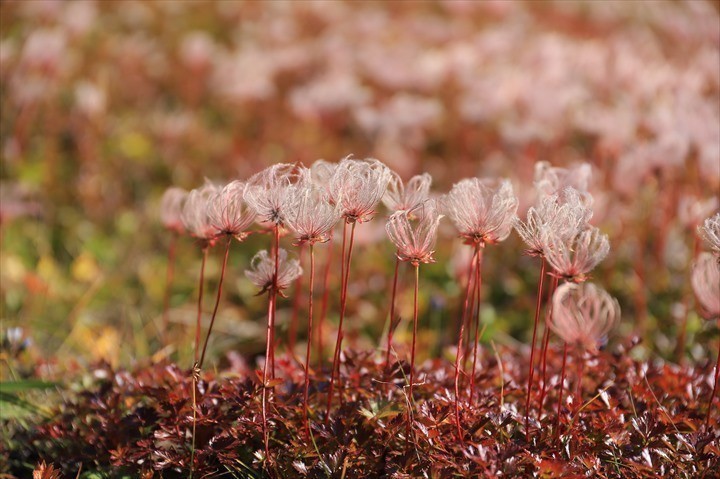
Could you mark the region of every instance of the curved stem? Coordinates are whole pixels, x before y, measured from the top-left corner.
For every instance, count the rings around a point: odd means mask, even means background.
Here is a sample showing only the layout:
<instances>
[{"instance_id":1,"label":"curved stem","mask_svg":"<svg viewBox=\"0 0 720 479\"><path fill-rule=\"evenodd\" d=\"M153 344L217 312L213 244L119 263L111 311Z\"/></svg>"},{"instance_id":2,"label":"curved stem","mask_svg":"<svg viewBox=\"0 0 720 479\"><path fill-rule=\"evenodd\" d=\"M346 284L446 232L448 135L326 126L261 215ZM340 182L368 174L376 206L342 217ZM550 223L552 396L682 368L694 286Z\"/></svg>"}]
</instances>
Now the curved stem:
<instances>
[{"instance_id":1,"label":"curved stem","mask_svg":"<svg viewBox=\"0 0 720 479\"><path fill-rule=\"evenodd\" d=\"M267 424L268 380L268 366L270 362L272 347L274 322L275 296L271 291L269 295L268 306L268 317L266 335L266 339L265 362L263 367L262 402L262 415L263 429L264 445L266 458L269 462L269 433Z\"/></svg>"},{"instance_id":2,"label":"curved stem","mask_svg":"<svg viewBox=\"0 0 720 479\"><path fill-rule=\"evenodd\" d=\"M275 329L276 308L277 294L277 284L279 269L279 240L280 236L279 225L275 223L274 228L274 265L273 286L268 294L272 297L270 303L272 306L271 312L272 318L272 325L270 333L271 337L270 343L271 343L270 353L271 371L271 378L275 379Z\"/></svg>"},{"instance_id":3,"label":"curved stem","mask_svg":"<svg viewBox=\"0 0 720 479\"><path fill-rule=\"evenodd\" d=\"M202 258L199 281L199 287L197 311L195 338L194 349L194 362L198 364L199 349L202 314L202 307L204 283L204 273L208 254L209 246L203 246L202 251Z\"/></svg>"},{"instance_id":4,"label":"curved stem","mask_svg":"<svg viewBox=\"0 0 720 479\"><path fill-rule=\"evenodd\" d=\"M332 403L334 380L337 372L339 373L339 359L343 336L342 329L346 308L347 290L349 275L349 271L352 253L354 238L354 234L356 223L352 222L346 260L346 264L343 269L344 275L341 288L341 300L339 321L338 328L338 332L336 340L336 346L333 359L333 363L328 394L327 408L325 422L328 422L330 412ZM338 373L338 381L340 384L340 379Z\"/></svg>"},{"instance_id":5,"label":"curved stem","mask_svg":"<svg viewBox=\"0 0 720 479\"><path fill-rule=\"evenodd\" d=\"M304 402L304 412L305 426L308 438L310 438L310 429L308 416L309 378L310 357L312 341L313 309L313 290L315 269L314 250L314 245L310 244L309 248L310 254L310 279L308 301L308 324L307 341L305 367Z\"/></svg>"},{"instance_id":6,"label":"curved stem","mask_svg":"<svg viewBox=\"0 0 720 479\"><path fill-rule=\"evenodd\" d=\"M550 330L549 325L550 319L552 315L552 298L557 287L559 279L557 277L553 277L547 301L548 305L545 320L545 326L543 336L543 347L541 363L542 377L542 384L540 400L539 411L542 412L547 390L547 378L546 374L547 358L547 353L549 345Z\"/></svg>"},{"instance_id":7,"label":"curved stem","mask_svg":"<svg viewBox=\"0 0 720 479\"><path fill-rule=\"evenodd\" d=\"M387 341L386 363L385 364L386 372L390 366L390 358L392 346L392 341L394 329L395 307L395 303L398 280L398 275L400 260L396 253L396 259L394 273L390 308Z\"/></svg>"},{"instance_id":8,"label":"curved stem","mask_svg":"<svg viewBox=\"0 0 720 479\"><path fill-rule=\"evenodd\" d=\"M560 417L563 398L563 393L565 377L567 356L568 351L568 347L567 343L564 343L563 357L561 377L559 386L560 386L559 396L558 403L555 428L555 439L559 438Z\"/></svg>"},{"instance_id":9,"label":"curved stem","mask_svg":"<svg viewBox=\"0 0 720 479\"><path fill-rule=\"evenodd\" d=\"M321 367L324 356L324 340L323 335L324 327L329 301L329 278L331 269L333 244L331 238L328 243L327 249L328 253L323 275L323 293L321 309L321 313L318 325L318 365Z\"/></svg>"},{"instance_id":10,"label":"curved stem","mask_svg":"<svg viewBox=\"0 0 720 479\"><path fill-rule=\"evenodd\" d=\"M170 243L168 249L167 267L165 289L163 303L162 330L162 343L163 347L167 345L169 322L169 307L172 282L174 274L174 270L176 251L178 236L177 232L173 231L171 235Z\"/></svg>"},{"instance_id":11,"label":"curved stem","mask_svg":"<svg viewBox=\"0 0 720 479\"><path fill-rule=\"evenodd\" d=\"M463 341L465 322L465 318L468 306L473 272L473 267L475 259L475 253L470 261L468 272L468 280L466 288L463 312L461 320L456 353L454 386L455 394L455 406L456 426L459 440L463 442L463 434L460 422L459 391L460 364L463 354Z\"/></svg>"},{"instance_id":12,"label":"curved stem","mask_svg":"<svg viewBox=\"0 0 720 479\"><path fill-rule=\"evenodd\" d=\"M481 310L481 291L482 281L481 275L483 252L482 245L478 244L476 247L477 262L475 270L475 286L477 301L477 312L475 330L471 376L470 389L470 404L473 405L474 388L474 384L476 372L476 366L479 341L480 328Z\"/></svg>"},{"instance_id":13,"label":"curved stem","mask_svg":"<svg viewBox=\"0 0 720 479\"><path fill-rule=\"evenodd\" d=\"M529 418L530 400L534 374L534 365L535 347L540 311L542 303L542 294L546 265L545 259L543 255L542 259L540 275L538 282L538 284L534 322L531 345L531 353L529 363L528 383L527 386L525 410L525 420L526 440L528 443L530 439L529 430Z\"/></svg>"},{"instance_id":14,"label":"curved stem","mask_svg":"<svg viewBox=\"0 0 720 479\"><path fill-rule=\"evenodd\" d=\"M293 306L290 324L289 327L289 337L288 346L290 351L290 355L294 357L294 353L297 337L297 325L299 317L300 304L302 285L302 281L303 275L299 275L295 282L294 287ZM298 259L301 265L303 264L304 250L304 244L299 245Z\"/></svg>"},{"instance_id":15,"label":"curved stem","mask_svg":"<svg viewBox=\"0 0 720 479\"><path fill-rule=\"evenodd\" d=\"M216 299L208 331L204 343L198 367L201 369L203 364L209 340L211 334L221 298L223 282L227 264L232 237L232 236L227 235L226 245L218 288Z\"/></svg>"},{"instance_id":16,"label":"curved stem","mask_svg":"<svg viewBox=\"0 0 720 479\"><path fill-rule=\"evenodd\" d=\"M720 340L718 343L718 353L716 362L714 382L713 388L710 397L708 404L708 408L706 417L705 422L706 426L709 424L713 403L716 393L718 385L718 381L720 378ZM720 320L717 321L720 323Z\"/></svg>"}]
</instances>

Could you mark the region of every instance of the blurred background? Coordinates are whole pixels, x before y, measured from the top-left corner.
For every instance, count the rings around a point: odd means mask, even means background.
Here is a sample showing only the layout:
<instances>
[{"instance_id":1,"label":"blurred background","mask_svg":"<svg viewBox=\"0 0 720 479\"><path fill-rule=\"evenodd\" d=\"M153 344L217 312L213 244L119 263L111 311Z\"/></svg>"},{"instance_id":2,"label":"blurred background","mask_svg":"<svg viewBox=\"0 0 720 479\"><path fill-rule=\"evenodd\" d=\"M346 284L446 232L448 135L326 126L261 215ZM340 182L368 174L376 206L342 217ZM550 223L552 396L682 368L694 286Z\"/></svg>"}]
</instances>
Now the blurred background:
<instances>
[{"instance_id":1,"label":"blurred background","mask_svg":"<svg viewBox=\"0 0 720 479\"><path fill-rule=\"evenodd\" d=\"M433 191L444 192L465 176L510 176L521 201L520 217L533 202L533 165L542 159L560 167L584 161L593 164L594 223L610 236L612 251L592 277L620 299L624 322L612 341L627 342L634 334L643 340L634 354L704 361L713 329L697 315L688 277L691 260L703 246L696 239L696 224L717 210L720 183L720 22L718 2L692 1L352 1L101 1L5 0L0 5L0 236L1 354L5 364L17 359L16 374L52 376L100 360L124 366L168 356L190 365L199 252L190 239L180 240L170 311L172 347L162 350L159 339L169 236L159 222L159 198L168 186L197 187L207 178L219 182L245 178L272 163L339 159L349 154L377 157L406 178L426 170L434 177ZM502 244L488 248L484 269L484 340L513 346L529 342L539 261L522 255L524 246L515 233ZM349 327L350 345L381 348L394 260L381 211L375 221L358 227L360 259L352 266ZM263 352L264 303L242 273L253 253L270 245L270 238L259 234L232 250L225 294L211 344L213 361L241 361ZM422 351L438 354L454 335L452 326L462 293L458 278L470 254L445 224L435 264L422 268ZM206 310L212 307L222 251L213 250L207 272ZM410 276L406 274L399 309L406 319L411 311ZM280 328L287 329L292 299L280 303ZM331 295L330 320L336 316L337 297ZM328 249L318 248L319 268L326 260ZM404 322L396 336L401 344L406 337Z\"/></svg>"}]
</instances>

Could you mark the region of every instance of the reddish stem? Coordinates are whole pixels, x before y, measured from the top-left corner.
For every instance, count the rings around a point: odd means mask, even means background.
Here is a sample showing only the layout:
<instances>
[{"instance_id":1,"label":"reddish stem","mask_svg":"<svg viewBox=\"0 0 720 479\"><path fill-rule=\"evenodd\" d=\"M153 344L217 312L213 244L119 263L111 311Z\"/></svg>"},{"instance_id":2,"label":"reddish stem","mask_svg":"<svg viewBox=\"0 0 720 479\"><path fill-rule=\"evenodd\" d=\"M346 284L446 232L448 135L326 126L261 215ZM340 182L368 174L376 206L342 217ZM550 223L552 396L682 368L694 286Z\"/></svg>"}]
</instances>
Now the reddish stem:
<instances>
[{"instance_id":1,"label":"reddish stem","mask_svg":"<svg viewBox=\"0 0 720 479\"><path fill-rule=\"evenodd\" d=\"M473 268L475 257L475 253L470 261L468 272L468 282L466 288L464 304L460 327L456 353L454 385L455 395L455 406L456 426L459 440L463 442L463 434L460 422L459 391L460 363L463 353L463 339L465 324L465 317L467 312L470 294L470 290L472 282Z\"/></svg>"},{"instance_id":2,"label":"reddish stem","mask_svg":"<svg viewBox=\"0 0 720 479\"><path fill-rule=\"evenodd\" d=\"M390 364L390 357L392 346L392 341L394 329L395 303L398 280L398 275L400 260L396 253L396 258L393 281L391 300L387 341L386 364L386 370L389 370Z\"/></svg>"},{"instance_id":3,"label":"reddish stem","mask_svg":"<svg viewBox=\"0 0 720 479\"><path fill-rule=\"evenodd\" d=\"M194 359L194 363L198 363L200 336L202 313L202 307L204 284L204 273L209 247L205 244L202 249L202 258L199 281L199 287L197 311L197 315L195 336Z\"/></svg>"},{"instance_id":4,"label":"reddish stem","mask_svg":"<svg viewBox=\"0 0 720 479\"><path fill-rule=\"evenodd\" d=\"M413 334L412 339L411 360L410 377L409 394L411 405L413 401L414 373L415 373L415 362L416 340L417 333L418 313L419 276L419 265L414 265L415 267L414 305L413 314Z\"/></svg>"},{"instance_id":5,"label":"reddish stem","mask_svg":"<svg viewBox=\"0 0 720 479\"><path fill-rule=\"evenodd\" d=\"M534 366L535 346L540 313L542 302L542 294L546 265L544 255L542 258L540 276L538 282L536 305L533 330L531 345L531 351L528 378L525 409L526 409L525 419L526 441L530 442L529 427L529 416L531 389L532 388L534 373Z\"/></svg>"},{"instance_id":6,"label":"reddish stem","mask_svg":"<svg viewBox=\"0 0 720 479\"><path fill-rule=\"evenodd\" d=\"M463 321L465 321L467 325L467 330L468 334L464 346L463 364L462 367L463 372L467 371L467 362L471 355L471 345L473 334L473 323L472 318L474 317L475 305L477 293L477 288L474 287L475 283L475 275L476 261L470 274L472 275L472 287L470 295L469 305L466 312L465 311Z\"/></svg>"},{"instance_id":7,"label":"reddish stem","mask_svg":"<svg viewBox=\"0 0 720 479\"><path fill-rule=\"evenodd\" d=\"M560 388L559 395L557 411L555 429L555 435L556 439L559 438L560 417L563 398L564 380L565 380L566 366L568 347L567 343L564 343L563 357L561 377L560 384L559 383Z\"/></svg>"},{"instance_id":8,"label":"reddish stem","mask_svg":"<svg viewBox=\"0 0 720 479\"><path fill-rule=\"evenodd\" d=\"M274 315L276 295L270 290L268 304L268 318L266 334L266 341L265 362L263 368L262 401L262 410L263 432L266 460L270 460L269 449L269 433L267 424L268 380L268 366L270 362L270 358L273 344Z\"/></svg>"},{"instance_id":9,"label":"reddish stem","mask_svg":"<svg viewBox=\"0 0 720 479\"><path fill-rule=\"evenodd\" d=\"M343 269L344 276L341 287L341 300L338 330L331 374L331 378L329 386L326 415L325 420L327 425L332 404L334 381L337 372L339 374L339 358L343 336L342 329L346 308L347 290L349 275L349 271L352 253L354 238L354 233L356 224L354 221L351 226L350 236L348 244L346 263ZM337 381L340 382L339 376ZM345 228L344 235L345 237Z\"/></svg>"},{"instance_id":10,"label":"reddish stem","mask_svg":"<svg viewBox=\"0 0 720 479\"><path fill-rule=\"evenodd\" d=\"M169 326L169 307L172 282L174 274L174 268L178 236L177 232L172 231L168 251L166 280L163 304L162 331L162 340L163 346L167 346L167 338Z\"/></svg>"},{"instance_id":11,"label":"reddish stem","mask_svg":"<svg viewBox=\"0 0 720 479\"><path fill-rule=\"evenodd\" d=\"M272 326L270 334L271 336L270 363L271 361L271 379L275 378L275 328L277 294L277 282L279 271L279 241L280 237L279 224L274 224L274 266L273 285L269 293L272 297L270 303L272 306L271 315L272 313Z\"/></svg>"},{"instance_id":12,"label":"reddish stem","mask_svg":"<svg viewBox=\"0 0 720 479\"><path fill-rule=\"evenodd\" d=\"M208 331L204 343L199 363L197 368L202 368L209 340L211 334L221 298L223 282L229 255L229 251L232 239L232 236L227 235L226 245L217 294L212 316Z\"/></svg>"},{"instance_id":13,"label":"reddish stem","mask_svg":"<svg viewBox=\"0 0 720 479\"><path fill-rule=\"evenodd\" d=\"M475 286L477 301L477 312L475 328L475 336L473 350L473 357L471 373L470 392L470 404L473 405L474 385L476 370L477 357L479 340L481 313L481 290L482 282L481 274L483 254L483 247L479 242L476 246L477 262L475 270Z\"/></svg>"},{"instance_id":14,"label":"reddish stem","mask_svg":"<svg viewBox=\"0 0 720 479\"><path fill-rule=\"evenodd\" d=\"M308 301L308 326L306 351L305 372L304 399L304 412L305 426L308 438L310 438L310 429L308 415L309 380L309 369L312 340L313 312L313 292L315 268L314 249L313 244L310 244L310 279Z\"/></svg>"},{"instance_id":15,"label":"reddish stem","mask_svg":"<svg viewBox=\"0 0 720 479\"><path fill-rule=\"evenodd\" d=\"M328 243L327 249L328 253L323 276L323 293L321 311L318 327L318 365L321 367L324 356L324 339L323 337L324 327L329 301L329 290L328 286L332 260L332 237Z\"/></svg>"},{"instance_id":16,"label":"reddish stem","mask_svg":"<svg viewBox=\"0 0 720 479\"><path fill-rule=\"evenodd\" d=\"M708 409L705 421L706 426L708 426L711 414L713 402L716 394L718 383L719 378L720 380L720 340L718 343L718 353L716 363L715 372L714 383L710 398L708 404ZM720 323L720 319L718 322Z\"/></svg>"},{"instance_id":17,"label":"reddish stem","mask_svg":"<svg viewBox=\"0 0 720 479\"><path fill-rule=\"evenodd\" d=\"M294 353L297 337L297 325L299 317L300 303L302 284L302 275L299 275L294 285L293 307L289 329L289 338L288 345L291 356L294 357ZM298 259L301 265L303 263L304 249L304 243L299 246Z\"/></svg>"},{"instance_id":18,"label":"reddish stem","mask_svg":"<svg viewBox=\"0 0 720 479\"><path fill-rule=\"evenodd\" d=\"M553 277L547 301L548 305L545 320L545 327L543 335L543 347L541 363L542 375L542 386L541 391L539 411L542 411L547 390L547 377L546 373L547 369L547 353L549 345L550 330L549 325L552 314L552 298L557 287L559 279L557 277Z\"/></svg>"}]
</instances>

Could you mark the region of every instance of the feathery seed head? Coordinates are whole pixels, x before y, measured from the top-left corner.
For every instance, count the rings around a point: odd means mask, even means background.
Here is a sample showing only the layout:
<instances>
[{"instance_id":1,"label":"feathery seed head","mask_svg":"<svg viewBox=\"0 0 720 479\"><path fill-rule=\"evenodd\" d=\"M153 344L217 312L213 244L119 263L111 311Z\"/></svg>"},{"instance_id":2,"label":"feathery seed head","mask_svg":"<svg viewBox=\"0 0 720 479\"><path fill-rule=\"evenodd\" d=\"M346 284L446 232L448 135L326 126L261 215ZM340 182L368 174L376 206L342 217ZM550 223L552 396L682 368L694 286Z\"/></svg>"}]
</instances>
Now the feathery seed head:
<instances>
[{"instance_id":1,"label":"feathery seed head","mask_svg":"<svg viewBox=\"0 0 720 479\"><path fill-rule=\"evenodd\" d=\"M265 250L261 250L252 258L249 269L245 270L245 275L250 281L261 289L259 295L270 290L274 287L273 281L275 270L275 264L273 256ZM288 259L288 252L284 249L280 248L278 254L278 275L276 285L278 293L282 294L282 291L291 285L293 281L299 277L302 273L302 269L297 259Z\"/></svg>"},{"instance_id":2,"label":"feathery seed head","mask_svg":"<svg viewBox=\"0 0 720 479\"><path fill-rule=\"evenodd\" d=\"M713 253L720 262L720 212L717 212L714 216L707 218L699 229L700 233L710 247Z\"/></svg>"},{"instance_id":3,"label":"feathery seed head","mask_svg":"<svg viewBox=\"0 0 720 479\"><path fill-rule=\"evenodd\" d=\"M314 244L328 241L333 228L341 218L341 211L338 204L332 205L317 185L304 181L293 193L298 196L285 216L285 224L297 235L297 244L309 243Z\"/></svg>"},{"instance_id":4,"label":"feathery seed head","mask_svg":"<svg viewBox=\"0 0 720 479\"><path fill-rule=\"evenodd\" d=\"M433 254L436 242L439 223L443 216L439 211L436 200L426 200L412 210L400 210L390 216L386 224L386 230L389 237L398 249L398 258L402 261L407 261L416 266L422 263L429 263L434 262Z\"/></svg>"},{"instance_id":5,"label":"feathery seed head","mask_svg":"<svg viewBox=\"0 0 720 479\"><path fill-rule=\"evenodd\" d=\"M494 244L504 240L510 234L518 204L518 200L514 193L512 185L508 179L496 180L489 179L469 178L456 183L444 198L444 207L449 217L468 244L478 244L483 247L486 243Z\"/></svg>"},{"instance_id":6,"label":"feathery seed head","mask_svg":"<svg viewBox=\"0 0 720 479\"><path fill-rule=\"evenodd\" d=\"M592 204L592 196L589 194L588 189L592 174L592 166L588 163L582 163L569 168L553 167L549 162L543 161L535 163L534 185L539 197L555 194L559 194L568 187L574 188L588 205Z\"/></svg>"},{"instance_id":7,"label":"feathery seed head","mask_svg":"<svg viewBox=\"0 0 720 479\"><path fill-rule=\"evenodd\" d=\"M432 178L428 173L414 176L405 184L397 173L391 171L391 177L390 182L382 200L385 206L392 212L397 212L403 210L408 211L412 210L428 199Z\"/></svg>"},{"instance_id":8,"label":"feathery seed head","mask_svg":"<svg viewBox=\"0 0 720 479\"><path fill-rule=\"evenodd\" d=\"M219 187L206 180L204 185L191 191L188 195L184 203L181 217L184 227L192 236L211 244L212 244L218 233L218 229L211 224L208 214L209 203L212 197L220 191Z\"/></svg>"},{"instance_id":9,"label":"feathery seed head","mask_svg":"<svg viewBox=\"0 0 720 479\"><path fill-rule=\"evenodd\" d=\"M246 184L237 180L231 182L211 197L208 203L208 215L210 224L217 230L219 235L228 235L236 237L239 241L243 241L247 235L246 231L254 221L256 217L256 212L247 203L243 198L244 193L246 188Z\"/></svg>"},{"instance_id":10,"label":"feathery seed head","mask_svg":"<svg viewBox=\"0 0 720 479\"><path fill-rule=\"evenodd\" d=\"M580 231L588 226L588 222L592 216L592 211L581 198L580 194L571 186L562 191L562 196L554 194L541 198L538 206L531 207L527 213L526 223L516 217L514 221L515 229L529 248L526 253L531 256L543 256L545 248L546 229L551 231L564 241L570 240Z\"/></svg>"},{"instance_id":11,"label":"feathery seed head","mask_svg":"<svg viewBox=\"0 0 720 479\"><path fill-rule=\"evenodd\" d=\"M565 283L556 289L553 298L553 306L550 327L563 341L575 347L591 351L595 351L606 342L608 333L616 326L620 318L620 308L618 302L603 289L592 283L577 284L573 283Z\"/></svg>"},{"instance_id":12,"label":"feathery seed head","mask_svg":"<svg viewBox=\"0 0 720 479\"><path fill-rule=\"evenodd\" d=\"M293 191L301 177L295 164L282 163L273 165L252 176L248 181L244 194L244 198L248 205L256 211L261 220L280 226L284 225L284 216L287 210L292 207L292 202L295 198Z\"/></svg>"},{"instance_id":13,"label":"feathery seed head","mask_svg":"<svg viewBox=\"0 0 720 479\"><path fill-rule=\"evenodd\" d=\"M382 198L386 190L391 177L390 169L378 160L372 159L357 160L346 156L337 166L330 180L330 195L332 200L340 205L343 216L348 223L357 222L361 223L371 220L375 212L375 208Z\"/></svg>"},{"instance_id":14,"label":"feathery seed head","mask_svg":"<svg viewBox=\"0 0 720 479\"><path fill-rule=\"evenodd\" d=\"M580 283L587 279L587 274L607 256L610 247L607 235L602 234L598 227L587 227L570 238L565 237L561 231L557 231L547 228L543 228L543 250L547 261L554 270L556 276L571 281Z\"/></svg>"},{"instance_id":15,"label":"feathery seed head","mask_svg":"<svg viewBox=\"0 0 720 479\"><path fill-rule=\"evenodd\" d=\"M183 206L188 194L184 189L176 187L169 187L164 193L161 200L160 209L160 218L165 228L166 228L179 234L183 233L185 229L182 220L182 214Z\"/></svg>"},{"instance_id":16,"label":"feathery seed head","mask_svg":"<svg viewBox=\"0 0 720 479\"><path fill-rule=\"evenodd\" d=\"M693 265L692 272L691 281L695 295L703 309L707 314L708 319L720 318L720 264L712 254L703 251Z\"/></svg>"}]
</instances>

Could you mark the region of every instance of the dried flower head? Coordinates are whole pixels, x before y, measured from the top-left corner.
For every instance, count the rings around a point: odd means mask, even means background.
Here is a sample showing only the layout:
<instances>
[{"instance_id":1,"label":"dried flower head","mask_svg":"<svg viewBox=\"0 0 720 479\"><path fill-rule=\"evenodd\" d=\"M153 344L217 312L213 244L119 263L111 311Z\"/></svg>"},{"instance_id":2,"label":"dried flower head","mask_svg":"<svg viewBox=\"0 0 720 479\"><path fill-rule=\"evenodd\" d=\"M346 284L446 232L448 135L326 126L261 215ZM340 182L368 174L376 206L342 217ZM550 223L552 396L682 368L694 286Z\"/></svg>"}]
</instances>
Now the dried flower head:
<instances>
[{"instance_id":1,"label":"dried flower head","mask_svg":"<svg viewBox=\"0 0 720 479\"><path fill-rule=\"evenodd\" d=\"M588 163L583 163L567 168L555 167L551 166L549 162L541 161L535 164L534 185L537 192L540 198L544 196L561 193L565 188L570 187L574 188L588 204L592 204L592 196L587 192L592 174L592 166Z\"/></svg>"},{"instance_id":2,"label":"dried flower head","mask_svg":"<svg viewBox=\"0 0 720 479\"><path fill-rule=\"evenodd\" d=\"M416 266L422 263L430 263L435 261L433 257L439 223L443 216L439 211L435 200L426 200L411 211L401 210L391 215L388 220L386 226L387 234L398 250L398 258L402 261L407 261ZM413 217L418 219L413 221Z\"/></svg>"},{"instance_id":3,"label":"dried flower head","mask_svg":"<svg viewBox=\"0 0 720 479\"><path fill-rule=\"evenodd\" d=\"M259 294L261 294L272 289L275 269L274 257L265 250L261 250L252 258L249 269L245 270L245 275L257 286L262 289ZM288 252L284 249L280 248L278 254L278 275L276 285L278 292L282 295L282 291L291 285L293 281L299 277L303 272L298 260L294 259L288 259Z\"/></svg>"},{"instance_id":4,"label":"dried flower head","mask_svg":"<svg viewBox=\"0 0 720 479\"><path fill-rule=\"evenodd\" d=\"M341 210L337 204L333 205L317 186L308 182L303 182L293 193L298 196L285 216L285 223L297 236L298 244L308 243L312 244L328 241L333 228L341 218Z\"/></svg>"},{"instance_id":5,"label":"dried flower head","mask_svg":"<svg viewBox=\"0 0 720 479\"><path fill-rule=\"evenodd\" d=\"M546 230L553 231L556 236L566 241L571 239L580 231L588 226L588 222L592 216L592 211L581 198L580 194L572 186L563 190L562 195L554 194L541 198L537 207L532 207L528 210L526 223L516 217L514 221L515 229L529 248L526 253L531 256L543 256L546 247L545 240L547 236Z\"/></svg>"},{"instance_id":6,"label":"dried flower head","mask_svg":"<svg viewBox=\"0 0 720 479\"><path fill-rule=\"evenodd\" d=\"M444 198L444 207L449 217L459 231L461 236L470 244L478 244L482 246L487 243L493 244L504 240L510 233L518 204L518 200L514 193L512 185L509 180L504 179L499 181L490 179L469 178L456 183Z\"/></svg>"},{"instance_id":7,"label":"dried flower head","mask_svg":"<svg viewBox=\"0 0 720 479\"><path fill-rule=\"evenodd\" d=\"M184 203L181 215L183 226L192 236L205 241L212 242L219 232L210 222L208 214L209 201L220 191L219 187L206 180L206 183L201 187L191 190Z\"/></svg>"},{"instance_id":8,"label":"dried flower head","mask_svg":"<svg viewBox=\"0 0 720 479\"><path fill-rule=\"evenodd\" d=\"M248 180L244 195L245 200L257 213L261 220L281 226L284 224L284 215L291 206L294 198L293 190L300 177L296 164L281 163L273 165L254 175Z\"/></svg>"},{"instance_id":9,"label":"dried flower head","mask_svg":"<svg viewBox=\"0 0 720 479\"><path fill-rule=\"evenodd\" d=\"M588 227L571 238L564 237L560 232L545 228L543 241L545 258L555 271L555 275L569 281L582 282L587 279L587 274L601 261L606 257L609 251L609 243L607 235L602 234L597 227Z\"/></svg>"},{"instance_id":10,"label":"dried flower head","mask_svg":"<svg viewBox=\"0 0 720 479\"><path fill-rule=\"evenodd\" d=\"M707 314L709 319L716 318L720 318L720 264L712 254L705 252L700 254L693 266L692 272L691 281L696 298Z\"/></svg>"},{"instance_id":11,"label":"dried flower head","mask_svg":"<svg viewBox=\"0 0 720 479\"><path fill-rule=\"evenodd\" d=\"M164 227L179 234L184 233L184 228L182 220L182 214L183 206L188 194L184 189L176 187L169 187L164 193L161 199L160 208L160 218Z\"/></svg>"},{"instance_id":12,"label":"dried flower head","mask_svg":"<svg viewBox=\"0 0 720 479\"><path fill-rule=\"evenodd\" d=\"M428 173L414 176L405 185L397 172L391 172L391 177L390 182L382 200L385 206L392 212L405 211L409 211L414 209L428 199L432 178Z\"/></svg>"},{"instance_id":13,"label":"dried flower head","mask_svg":"<svg viewBox=\"0 0 720 479\"><path fill-rule=\"evenodd\" d=\"M310 181L315 185L322 190L324 194L332 204L336 204L338 199L333 196L333 192L331 188L331 180L337 168L338 164L329 162L324 160L317 160L310 166L309 171Z\"/></svg>"},{"instance_id":14,"label":"dried flower head","mask_svg":"<svg viewBox=\"0 0 720 479\"><path fill-rule=\"evenodd\" d=\"M246 184L237 180L231 182L211 197L208 203L208 215L210 224L217 230L219 235L227 235L236 237L240 241L244 240L247 235L246 231L252 224L256 218L256 214L255 210L248 206L243 197L246 188Z\"/></svg>"},{"instance_id":15,"label":"dried flower head","mask_svg":"<svg viewBox=\"0 0 720 479\"><path fill-rule=\"evenodd\" d=\"M713 216L709 218L707 218L699 229L701 234L713 252L718 258L720 261L720 211Z\"/></svg>"},{"instance_id":16,"label":"dried flower head","mask_svg":"<svg viewBox=\"0 0 720 479\"><path fill-rule=\"evenodd\" d=\"M330 180L330 197L341 206L342 214L348 223L357 222L361 223L371 220L374 214L375 208L382 198L387 188L391 175L389 168L379 161L374 159L359 160L347 157L338 164Z\"/></svg>"},{"instance_id":17,"label":"dried flower head","mask_svg":"<svg viewBox=\"0 0 720 479\"><path fill-rule=\"evenodd\" d=\"M591 351L595 351L606 342L608 334L619 321L620 317L620 308L618 302L604 290L592 283L577 284L573 283L565 283L556 289L553 298L553 307L550 325L554 332L569 345Z\"/></svg>"}]
</instances>

